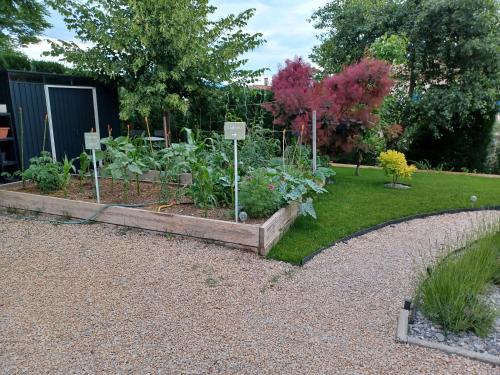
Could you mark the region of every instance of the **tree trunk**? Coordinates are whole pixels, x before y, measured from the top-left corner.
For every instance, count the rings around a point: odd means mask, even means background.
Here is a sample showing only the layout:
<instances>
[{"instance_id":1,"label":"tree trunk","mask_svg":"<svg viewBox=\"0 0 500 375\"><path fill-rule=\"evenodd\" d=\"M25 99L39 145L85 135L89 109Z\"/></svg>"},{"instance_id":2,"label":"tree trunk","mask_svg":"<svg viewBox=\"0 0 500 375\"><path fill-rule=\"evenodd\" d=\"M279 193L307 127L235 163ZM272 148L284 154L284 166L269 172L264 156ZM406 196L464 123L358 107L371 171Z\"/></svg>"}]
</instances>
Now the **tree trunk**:
<instances>
[{"instance_id":1,"label":"tree trunk","mask_svg":"<svg viewBox=\"0 0 500 375\"><path fill-rule=\"evenodd\" d=\"M409 41L409 46L408 66L410 75L409 79L409 83L408 96L410 99L413 97L417 79L415 69L416 71L416 46L415 48L416 37L414 36L416 17L413 21L413 26L411 32L409 36L410 40ZM414 10L415 18L418 13L421 1L417 0L415 2L415 8Z\"/></svg>"},{"instance_id":2,"label":"tree trunk","mask_svg":"<svg viewBox=\"0 0 500 375\"><path fill-rule=\"evenodd\" d=\"M361 164L363 160L363 156L361 151L359 149L358 151L358 157L356 166L355 175L355 176L359 176L359 172Z\"/></svg>"}]
</instances>

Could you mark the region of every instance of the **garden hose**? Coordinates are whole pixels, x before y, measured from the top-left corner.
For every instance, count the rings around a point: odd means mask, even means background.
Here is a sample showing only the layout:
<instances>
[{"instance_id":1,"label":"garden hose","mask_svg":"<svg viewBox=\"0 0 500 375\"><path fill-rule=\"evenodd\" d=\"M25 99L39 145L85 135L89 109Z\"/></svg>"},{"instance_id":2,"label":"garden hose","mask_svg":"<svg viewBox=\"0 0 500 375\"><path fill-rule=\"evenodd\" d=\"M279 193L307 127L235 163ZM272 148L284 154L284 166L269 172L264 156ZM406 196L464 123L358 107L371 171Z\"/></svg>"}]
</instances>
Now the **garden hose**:
<instances>
[{"instance_id":1,"label":"garden hose","mask_svg":"<svg viewBox=\"0 0 500 375\"><path fill-rule=\"evenodd\" d=\"M84 219L67 220L53 219L39 219L33 216L20 218L19 217L16 219L23 220L33 220L37 221L46 222L59 225L73 225L88 224L94 222L94 219L98 216L105 210L111 207L124 207L133 208L144 207L152 205L158 202L148 202L150 203L132 204L107 204L97 210L93 215L88 218ZM2 214L2 216L10 216L7 214Z\"/></svg>"}]
</instances>

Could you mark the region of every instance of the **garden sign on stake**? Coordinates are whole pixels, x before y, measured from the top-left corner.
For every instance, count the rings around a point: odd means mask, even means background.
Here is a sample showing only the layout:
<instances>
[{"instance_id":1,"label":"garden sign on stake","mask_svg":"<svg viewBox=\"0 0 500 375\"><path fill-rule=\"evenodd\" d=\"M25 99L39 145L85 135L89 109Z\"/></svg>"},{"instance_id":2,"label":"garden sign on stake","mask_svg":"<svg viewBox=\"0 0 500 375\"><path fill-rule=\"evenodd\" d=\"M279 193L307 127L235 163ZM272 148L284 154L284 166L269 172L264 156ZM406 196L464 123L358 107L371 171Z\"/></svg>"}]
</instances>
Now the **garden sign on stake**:
<instances>
[{"instance_id":1,"label":"garden sign on stake","mask_svg":"<svg viewBox=\"0 0 500 375\"><path fill-rule=\"evenodd\" d=\"M97 203L100 203L100 199L99 186L97 168L96 161L96 157L95 150L100 150L101 146L99 134L95 132L84 132L85 149L91 149L92 153L94 172L96 191Z\"/></svg>"},{"instance_id":2,"label":"garden sign on stake","mask_svg":"<svg viewBox=\"0 0 500 375\"><path fill-rule=\"evenodd\" d=\"M239 209L238 204L238 171L237 148L237 140L245 140L246 122L224 122L224 138L228 140L234 140L234 178L235 200L235 221L238 222Z\"/></svg>"}]
</instances>

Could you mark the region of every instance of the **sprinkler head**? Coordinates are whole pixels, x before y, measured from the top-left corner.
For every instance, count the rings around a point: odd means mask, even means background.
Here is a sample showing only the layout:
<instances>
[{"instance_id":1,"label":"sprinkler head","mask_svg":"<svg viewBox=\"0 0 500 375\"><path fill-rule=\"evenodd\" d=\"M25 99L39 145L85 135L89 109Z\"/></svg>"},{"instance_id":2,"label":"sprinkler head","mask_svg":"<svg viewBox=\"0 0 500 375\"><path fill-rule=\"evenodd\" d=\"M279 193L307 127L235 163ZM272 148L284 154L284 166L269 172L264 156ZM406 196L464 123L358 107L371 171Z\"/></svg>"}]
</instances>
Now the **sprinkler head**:
<instances>
[{"instance_id":1,"label":"sprinkler head","mask_svg":"<svg viewBox=\"0 0 500 375\"><path fill-rule=\"evenodd\" d=\"M478 196L472 195L470 198L471 203L474 203L472 204L476 203L478 198L476 197Z\"/></svg>"}]
</instances>

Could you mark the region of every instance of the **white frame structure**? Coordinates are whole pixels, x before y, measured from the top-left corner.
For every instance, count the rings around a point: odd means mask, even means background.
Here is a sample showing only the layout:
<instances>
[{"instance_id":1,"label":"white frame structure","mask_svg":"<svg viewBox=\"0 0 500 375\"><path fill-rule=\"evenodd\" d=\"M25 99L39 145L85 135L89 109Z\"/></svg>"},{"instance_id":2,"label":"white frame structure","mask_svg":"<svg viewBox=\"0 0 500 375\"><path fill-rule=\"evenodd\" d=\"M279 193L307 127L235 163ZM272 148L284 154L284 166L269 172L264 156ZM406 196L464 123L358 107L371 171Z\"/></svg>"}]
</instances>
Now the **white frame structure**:
<instances>
[{"instance_id":1,"label":"white frame structure","mask_svg":"<svg viewBox=\"0 0 500 375\"><path fill-rule=\"evenodd\" d=\"M98 113L96 87L88 86L80 86L58 85L44 85L46 103L48 118L50 139L53 159L56 161L57 157L55 145L51 107L49 91L50 88L76 89L85 89L92 90L94 112L95 126L96 126L95 130L100 139L100 129Z\"/></svg>"}]
</instances>

